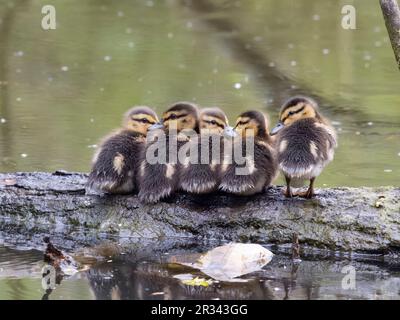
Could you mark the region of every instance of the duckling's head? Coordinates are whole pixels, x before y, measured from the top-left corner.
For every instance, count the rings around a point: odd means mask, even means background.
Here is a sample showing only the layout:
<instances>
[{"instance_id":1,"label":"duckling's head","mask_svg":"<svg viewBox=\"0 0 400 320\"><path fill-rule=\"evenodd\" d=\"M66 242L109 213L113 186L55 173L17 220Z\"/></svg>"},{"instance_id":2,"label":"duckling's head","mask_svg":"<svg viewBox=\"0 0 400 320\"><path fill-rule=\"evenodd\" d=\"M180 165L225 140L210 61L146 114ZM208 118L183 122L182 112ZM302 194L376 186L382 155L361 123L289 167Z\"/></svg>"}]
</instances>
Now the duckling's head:
<instances>
[{"instance_id":1,"label":"duckling's head","mask_svg":"<svg viewBox=\"0 0 400 320\"><path fill-rule=\"evenodd\" d=\"M166 130L176 130L178 133L183 130L193 130L199 133L199 114L197 106L193 104L186 102L180 102L173 105L163 114L162 119L162 124Z\"/></svg>"},{"instance_id":2,"label":"duckling's head","mask_svg":"<svg viewBox=\"0 0 400 320\"><path fill-rule=\"evenodd\" d=\"M128 110L125 114L123 120L123 125L122 123L124 129L140 133L146 135L149 128L159 122L158 118L156 114L153 110L148 107L144 106L137 106L139 107L134 107Z\"/></svg>"},{"instance_id":3,"label":"duckling's head","mask_svg":"<svg viewBox=\"0 0 400 320\"><path fill-rule=\"evenodd\" d=\"M268 131L267 118L262 112L258 111L248 111L241 114L237 119L235 129L243 138L247 137L252 136L265 139L269 137Z\"/></svg>"},{"instance_id":4,"label":"duckling's head","mask_svg":"<svg viewBox=\"0 0 400 320\"><path fill-rule=\"evenodd\" d=\"M318 104L312 99L308 97L300 96L296 96L291 98L283 104L280 113L279 117L279 121L276 127L271 131L271 135L275 135L283 128L289 126L299 120L310 118L315 118L320 119L321 117L318 112Z\"/></svg>"},{"instance_id":5,"label":"duckling's head","mask_svg":"<svg viewBox=\"0 0 400 320\"><path fill-rule=\"evenodd\" d=\"M215 107L211 108L205 108L200 111L200 131L206 131L209 133L222 134L222 133L228 125L228 120L224 112L220 108Z\"/></svg>"}]
</instances>

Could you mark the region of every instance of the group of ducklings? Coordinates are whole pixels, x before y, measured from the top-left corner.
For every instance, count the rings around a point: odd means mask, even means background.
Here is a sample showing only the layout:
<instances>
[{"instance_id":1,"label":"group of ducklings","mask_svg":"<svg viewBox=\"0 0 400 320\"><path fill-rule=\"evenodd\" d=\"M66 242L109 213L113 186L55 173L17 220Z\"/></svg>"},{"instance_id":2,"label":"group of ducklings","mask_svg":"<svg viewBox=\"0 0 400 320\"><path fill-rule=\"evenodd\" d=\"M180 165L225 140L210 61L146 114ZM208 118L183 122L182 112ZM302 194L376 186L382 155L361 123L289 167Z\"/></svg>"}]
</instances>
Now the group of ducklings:
<instances>
[{"instance_id":1,"label":"group of ducklings","mask_svg":"<svg viewBox=\"0 0 400 320\"><path fill-rule=\"evenodd\" d=\"M155 203L181 190L196 194L207 194L218 190L238 195L250 195L261 192L272 183L280 170L286 181L285 197L298 196L310 199L314 196L314 181L328 163L333 160L334 150L337 146L337 137L334 129L328 120L321 115L318 105L313 99L302 96L296 96L285 102L281 109L277 126L269 132L266 115L259 111L247 111L238 116L234 129L230 127L225 113L220 108L209 108L199 109L196 105L186 102L175 103L164 113L160 122L154 111L148 107L134 107L124 115L122 128L103 139L93 158L93 163L87 186L88 191L115 194L126 194L137 192L140 200L146 203ZM148 132L161 131L166 134L166 140L174 142L173 152L178 152L186 144L192 145L201 152L204 143L209 144L211 139L217 137L222 146L230 136L232 144L238 143L243 144L250 137L254 143L254 150L250 156L246 154L247 173L238 175L236 169L241 166L233 161L223 161L219 162L207 153L208 163L191 163L189 155L182 163L168 159L162 163L149 163L146 158L146 152L153 144L147 140ZM302 187L305 180L310 181L307 191L303 193L293 194L291 187ZM171 144L166 144L166 155L171 153ZM189 130L195 134L181 134ZM208 139L203 139L206 134Z\"/></svg>"}]
</instances>

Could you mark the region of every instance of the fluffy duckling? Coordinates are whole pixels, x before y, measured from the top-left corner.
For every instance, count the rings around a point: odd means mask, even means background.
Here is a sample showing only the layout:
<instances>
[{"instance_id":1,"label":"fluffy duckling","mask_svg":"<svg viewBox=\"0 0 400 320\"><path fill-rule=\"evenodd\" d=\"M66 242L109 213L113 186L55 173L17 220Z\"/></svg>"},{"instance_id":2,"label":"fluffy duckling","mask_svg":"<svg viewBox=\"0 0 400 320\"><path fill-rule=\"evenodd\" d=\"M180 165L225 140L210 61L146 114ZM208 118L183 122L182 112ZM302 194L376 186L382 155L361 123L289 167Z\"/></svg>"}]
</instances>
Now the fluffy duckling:
<instances>
[{"instance_id":1,"label":"fluffy duckling","mask_svg":"<svg viewBox=\"0 0 400 320\"><path fill-rule=\"evenodd\" d=\"M301 96L297 96L288 100L283 106L280 112L279 121L278 125L272 130L271 135L278 134L276 143L278 155L279 168L285 177L287 186L285 193L286 197L294 197L290 186L301 187L306 179L310 181L308 190L305 193L297 194L302 197L311 198L314 196L314 181L328 163L333 160L334 154L334 150L337 146L337 139L335 131L329 122L320 114L318 106L316 102L310 98Z\"/></svg>"},{"instance_id":2,"label":"fluffy duckling","mask_svg":"<svg viewBox=\"0 0 400 320\"><path fill-rule=\"evenodd\" d=\"M199 118L197 106L186 102L180 102L173 105L163 114L161 124L163 129L161 136L159 131L154 141L148 143L146 150L146 155L141 164L140 175L139 199L143 202L148 203L155 203L173 194L179 187L179 175L181 164L179 160L179 155L181 147L190 141L189 134L195 135L199 133ZM150 160L148 155L155 155L155 159Z\"/></svg>"},{"instance_id":3,"label":"fluffy duckling","mask_svg":"<svg viewBox=\"0 0 400 320\"><path fill-rule=\"evenodd\" d=\"M277 170L277 165L275 153L272 145L273 143L268 131L267 120L263 113L256 111L249 111L241 114L237 119L235 129L239 135L234 138L231 152L225 153L225 157L221 172L221 179L220 190L239 195L250 195L262 192L265 187L269 186L276 176ZM244 161L237 161L239 156ZM245 161L244 165L239 163ZM233 154L233 157L229 153Z\"/></svg>"},{"instance_id":4,"label":"fluffy duckling","mask_svg":"<svg viewBox=\"0 0 400 320\"><path fill-rule=\"evenodd\" d=\"M145 146L146 137L148 129L159 121L155 112L149 108L144 106L134 107L127 111L123 119L122 129L115 132L104 138L94 156L92 162L92 169L87 184L87 192L92 191L115 194L123 194L130 193L136 189L137 184L136 177L137 179L138 164L140 160L140 155Z\"/></svg>"},{"instance_id":5,"label":"fluffy duckling","mask_svg":"<svg viewBox=\"0 0 400 320\"><path fill-rule=\"evenodd\" d=\"M224 112L218 108L205 108L200 111L200 135L191 139L189 148L192 151L188 157L186 157L185 162L182 166L180 174L180 183L181 189L187 192L197 194L205 194L214 191L218 188L220 171L220 167L222 151L222 135L228 126L228 120Z\"/></svg>"}]
</instances>

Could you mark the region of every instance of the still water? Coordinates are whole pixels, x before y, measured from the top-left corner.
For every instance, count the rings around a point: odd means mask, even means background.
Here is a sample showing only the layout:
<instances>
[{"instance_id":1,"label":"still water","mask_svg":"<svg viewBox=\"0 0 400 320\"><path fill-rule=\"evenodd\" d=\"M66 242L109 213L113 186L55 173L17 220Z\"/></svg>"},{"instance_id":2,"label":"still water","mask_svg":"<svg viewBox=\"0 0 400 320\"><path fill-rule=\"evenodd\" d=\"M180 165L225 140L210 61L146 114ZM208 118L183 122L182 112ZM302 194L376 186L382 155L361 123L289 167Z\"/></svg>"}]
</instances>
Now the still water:
<instances>
[{"instance_id":1,"label":"still water","mask_svg":"<svg viewBox=\"0 0 400 320\"><path fill-rule=\"evenodd\" d=\"M41 30L41 7L49 2L42 0L11 0L0 2L0 172L69 170L87 172L92 154L100 137L119 125L123 112L133 105L150 105L160 114L170 104L179 100L193 101L203 106L218 106L224 109L232 123L241 111L256 108L268 113L271 123L276 122L278 110L284 98L297 93L313 95L320 101L323 113L331 119L339 134L339 146L335 160L316 181L319 187L400 185L400 114L399 75L377 1L352 0L357 10L357 30L344 30L341 26L341 8L349 1L289 0L195 1L171 0L123 0L51 1L57 12L57 30ZM172 277L177 270L166 264L164 254L151 254L139 260L135 254L122 255L111 262L97 263L90 269L63 280L48 299L155 299L184 298L327 299L367 298L400 299L399 266L382 262L357 262L357 290L342 290L342 269L349 261L337 258L306 257L298 267L293 267L289 256L280 253L261 271L246 277L250 280L243 284L220 283L207 288L187 287ZM0 251L0 299L41 299L44 293L41 284L42 251L2 247ZM186 254L202 248L191 247Z\"/></svg>"},{"instance_id":2,"label":"still water","mask_svg":"<svg viewBox=\"0 0 400 320\"><path fill-rule=\"evenodd\" d=\"M207 287L188 285L173 276L190 273L201 278L210 279L205 274L169 262L172 256L191 256L195 252L204 252L207 246L192 246L186 249L182 248L156 253L148 248L137 249L133 252L128 251L121 255L101 261L92 265L90 269L62 279L54 291L47 293L42 287L41 270L44 265L42 251L34 250L23 251L3 246L0 251L0 299L111 299L144 299L148 300L193 299L263 299L267 300L300 299L400 299L400 264L384 264L380 259L363 261L362 259L344 259L333 255L311 254L306 255L301 263L293 264L291 257L278 248L268 247L271 251L279 253L261 270L241 277L242 282L216 282ZM351 264L356 270L355 288L343 286L346 267Z\"/></svg>"},{"instance_id":3,"label":"still water","mask_svg":"<svg viewBox=\"0 0 400 320\"><path fill-rule=\"evenodd\" d=\"M317 96L322 103L322 110L333 122L339 133L340 143L335 160L317 181L319 186L355 186L400 185L400 116L399 75L377 1L353 0L357 13L357 30L344 30L341 26L341 8L347 1L290 1L261 0L231 1L187 1L179 0L157 1L136 0L53 1L57 14L57 30L41 30L41 8L47 1L10 0L0 2L0 141L0 171L53 171L59 169L88 172L91 157L100 137L119 125L121 116L128 107L139 104L152 106L160 113L170 104L179 100L193 101L203 106L221 106L233 122L240 111L252 108L261 109L268 113L272 123L276 122L278 110L283 98L298 92Z\"/></svg>"}]
</instances>

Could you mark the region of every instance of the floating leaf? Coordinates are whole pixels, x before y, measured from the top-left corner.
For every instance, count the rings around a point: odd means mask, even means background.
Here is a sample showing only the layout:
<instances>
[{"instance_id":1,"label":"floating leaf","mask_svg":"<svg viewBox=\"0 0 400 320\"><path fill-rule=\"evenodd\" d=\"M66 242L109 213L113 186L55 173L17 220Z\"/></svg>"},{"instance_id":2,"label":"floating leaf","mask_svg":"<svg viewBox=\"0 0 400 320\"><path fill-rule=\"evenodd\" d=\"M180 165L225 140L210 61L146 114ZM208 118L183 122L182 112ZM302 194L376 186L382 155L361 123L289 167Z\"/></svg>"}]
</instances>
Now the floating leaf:
<instances>
[{"instance_id":1,"label":"floating leaf","mask_svg":"<svg viewBox=\"0 0 400 320\"><path fill-rule=\"evenodd\" d=\"M202 255L194 263L187 262L187 257L181 257L177 256L173 257L173 262L201 270L205 274L216 280L225 281L240 281L240 279L234 279L246 274L260 270L264 266L272 260L273 253L260 245L256 244L250 244L232 243L230 244L215 248Z\"/></svg>"},{"instance_id":2,"label":"floating leaf","mask_svg":"<svg viewBox=\"0 0 400 320\"><path fill-rule=\"evenodd\" d=\"M210 280L207 280L203 278L196 277L196 278L189 280L183 280L182 283L186 285L193 286L200 286L207 287L213 283L213 281L209 279Z\"/></svg>"}]
</instances>

